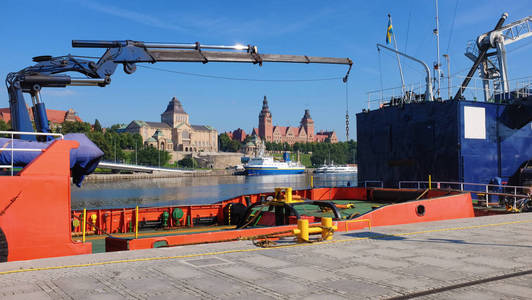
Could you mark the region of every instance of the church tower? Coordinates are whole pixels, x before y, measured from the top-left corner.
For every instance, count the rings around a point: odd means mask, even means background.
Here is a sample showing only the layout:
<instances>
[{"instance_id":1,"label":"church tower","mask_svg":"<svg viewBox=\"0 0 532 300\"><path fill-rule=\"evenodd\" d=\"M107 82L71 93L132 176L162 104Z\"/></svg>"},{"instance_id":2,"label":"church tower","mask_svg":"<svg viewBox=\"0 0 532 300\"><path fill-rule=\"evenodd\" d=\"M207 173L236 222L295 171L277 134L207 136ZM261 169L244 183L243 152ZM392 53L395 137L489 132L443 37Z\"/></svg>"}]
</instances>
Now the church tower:
<instances>
[{"instance_id":1,"label":"church tower","mask_svg":"<svg viewBox=\"0 0 532 300\"><path fill-rule=\"evenodd\" d=\"M269 109L268 104L268 102L266 96L264 96L262 109L259 115L259 137L264 140L269 142L273 141L273 133L272 116Z\"/></svg>"},{"instance_id":2,"label":"church tower","mask_svg":"<svg viewBox=\"0 0 532 300\"><path fill-rule=\"evenodd\" d=\"M314 122L311 118L310 114L309 109L305 109L305 112L303 118L301 119L300 126L302 126L305 130L307 134L307 142L314 142Z\"/></svg>"},{"instance_id":3,"label":"church tower","mask_svg":"<svg viewBox=\"0 0 532 300\"><path fill-rule=\"evenodd\" d=\"M189 124L189 115L185 112L181 103L175 96L170 101L165 111L161 115L161 122L168 124L172 128L174 128L181 123Z\"/></svg>"}]
</instances>

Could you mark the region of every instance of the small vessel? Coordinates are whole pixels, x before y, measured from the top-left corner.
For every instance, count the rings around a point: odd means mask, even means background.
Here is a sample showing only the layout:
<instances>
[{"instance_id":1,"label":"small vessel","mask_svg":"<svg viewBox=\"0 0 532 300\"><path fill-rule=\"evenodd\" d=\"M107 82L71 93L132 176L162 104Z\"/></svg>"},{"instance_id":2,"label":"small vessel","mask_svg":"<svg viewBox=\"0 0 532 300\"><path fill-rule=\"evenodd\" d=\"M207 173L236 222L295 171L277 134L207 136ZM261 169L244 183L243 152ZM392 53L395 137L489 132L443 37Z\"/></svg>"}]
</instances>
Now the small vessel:
<instances>
[{"instance_id":1,"label":"small vessel","mask_svg":"<svg viewBox=\"0 0 532 300\"><path fill-rule=\"evenodd\" d=\"M316 173L323 173L327 174L332 173L336 174L355 173L358 171L357 166L345 165L337 165L332 164L328 165L323 165L318 168L313 172Z\"/></svg>"},{"instance_id":2,"label":"small vessel","mask_svg":"<svg viewBox=\"0 0 532 300\"><path fill-rule=\"evenodd\" d=\"M305 167L298 162L292 162L290 158L289 153L285 152L283 155L283 161L278 161L274 159L274 157L264 155L265 147L264 143L259 141L257 144L257 150L255 157L251 158L244 166L247 172L247 175L262 175L299 174L304 173Z\"/></svg>"},{"instance_id":3,"label":"small vessel","mask_svg":"<svg viewBox=\"0 0 532 300\"><path fill-rule=\"evenodd\" d=\"M305 168L304 166L297 162L292 162L289 157L288 153L284 153L284 161L276 161L273 157L265 156L252 158L244 167L246 170L248 175L266 175L289 174L300 174L304 172Z\"/></svg>"}]
</instances>

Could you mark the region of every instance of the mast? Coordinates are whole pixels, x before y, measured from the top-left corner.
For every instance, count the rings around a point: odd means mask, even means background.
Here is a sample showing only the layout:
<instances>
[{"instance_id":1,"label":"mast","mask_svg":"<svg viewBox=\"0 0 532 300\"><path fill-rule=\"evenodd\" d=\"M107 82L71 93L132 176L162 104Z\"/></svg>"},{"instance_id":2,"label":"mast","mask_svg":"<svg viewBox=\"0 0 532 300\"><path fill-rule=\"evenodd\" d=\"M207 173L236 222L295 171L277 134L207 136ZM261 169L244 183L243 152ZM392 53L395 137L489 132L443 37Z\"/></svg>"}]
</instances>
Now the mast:
<instances>
[{"instance_id":1,"label":"mast","mask_svg":"<svg viewBox=\"0 0 532 300\"><path fill-rule=\"evenodd\" d=\"M405 86L404 77L400 60L399 54L396 53L397 60L401 78L402 85L402 89L403 97L405 94ZM394 31L392 29L392 38L394 43L394 47L397 52L398 50ZM389 24L392 24L391 14L388 14L389 22Z\"/></svg>"},{"instance_id":2,"label":"mast","mask_svg":"<svg viewBox=\"0 0 532 300\"><path fill-rule=\"evenodd\" d=\"M436 16L435 18L436 22L436 27L433 32L436 36L437 44L437 61L435 67L434 65L435 75L437 82L436 97L437 99L440 95L440 80L441 74L440 65L441 67L440 60L440 55L439 34L439 26L438 5L438 0L435 0Z\"/></svg>"},{"instance_id":3,"label":"mast","mask_svg":"<svg viewBox=\"0 0 532 300\"><path fill-rule=\"evenodd\" d=\"M405 57L421 64L423 67L426 73L426 86L425 97L425 101L433 101L432 80L430 73L430 68L422 61L406 54L385 46L381 44L378 43L376 44L378 49L383 48Z\"/></svg>"}]
</instances>

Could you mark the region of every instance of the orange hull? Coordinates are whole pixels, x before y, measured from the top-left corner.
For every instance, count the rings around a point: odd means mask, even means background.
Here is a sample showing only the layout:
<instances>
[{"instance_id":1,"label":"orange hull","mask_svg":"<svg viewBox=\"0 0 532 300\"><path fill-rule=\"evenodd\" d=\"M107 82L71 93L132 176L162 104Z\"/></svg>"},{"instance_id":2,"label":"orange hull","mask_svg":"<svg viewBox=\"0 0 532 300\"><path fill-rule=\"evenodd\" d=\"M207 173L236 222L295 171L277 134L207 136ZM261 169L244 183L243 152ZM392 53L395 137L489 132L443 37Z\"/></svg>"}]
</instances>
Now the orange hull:
<instances>
[{"instance_id":1,"label":"orange hull","mask_svg":"<svg viewBox=\"0 0 532 300\"><path fill-rule=\"evenodd\" d=\"M448 191L434 190L429 192L427 196L433 198L389 205L379 208L351 220L334 221L334 225L338 227L338 231L347 231L358 230L373 226L379 226L394 225L462 218L475 217L470 194L465 193L448 195ZM238 238L249 237L285 231L297 228L295 225L261 228L255 228L236 230L229 230L179 235L130 239L115 238L111 237L106 238L107 251L147 249L153 248L157 245L173 246L234 240ZM362 200L370 193L374 191L361 188L322 188L318 189L294 191L299 194L308 194L311 200L357 199ZM412 192L412 190L401 191L395 190L386 190L391 193ZM236 201L238 197L227 201Z\"/></svg>"},{"instance_id":2,"label":"orange hull","mask_svg":"<svg viewBox=\"0 0 532 300\"><path fill-rule=\"evenodd\" d=\"M71 237L70 202L70 178L69 155L71 149L79 146L77 142L71 141L57 141L52 144L36 159L29 164L17 176L0 176L0 185L2 192L0 196L0 228L3 232L8 246L7 260L11 261L91 253L92 248L91 244L74 242Z\"/></svg>"}]
</instances>

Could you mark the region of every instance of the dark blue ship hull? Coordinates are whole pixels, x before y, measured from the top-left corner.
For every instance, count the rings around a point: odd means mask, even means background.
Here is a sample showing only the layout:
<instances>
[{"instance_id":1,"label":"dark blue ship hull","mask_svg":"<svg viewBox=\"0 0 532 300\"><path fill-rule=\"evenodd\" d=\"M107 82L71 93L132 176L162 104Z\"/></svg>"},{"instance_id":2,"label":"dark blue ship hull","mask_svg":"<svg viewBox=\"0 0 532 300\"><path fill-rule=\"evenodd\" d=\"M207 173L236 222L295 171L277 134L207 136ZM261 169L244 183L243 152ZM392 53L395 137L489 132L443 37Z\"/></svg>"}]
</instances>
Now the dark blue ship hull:
<instances>
[{"instance_id":1,"label":"dark blue ship hull","mask_svg":"<svg viewBox=\"0 0 532 300\"><path fill-rule=\"evenodd\" d=\"M357 114L357 143L358 179L360 184L370 180L380 180L387 186L397 186L399 181L416 180L428 180L429 173L435 181L487 183L494 177L500 177L505 181L510 180L528 160L532 160L532 97L513 102L519 104L501 104L482 102L462 101L424 102L385 107L377 110Z\"/></svg>"}]
</instances>

